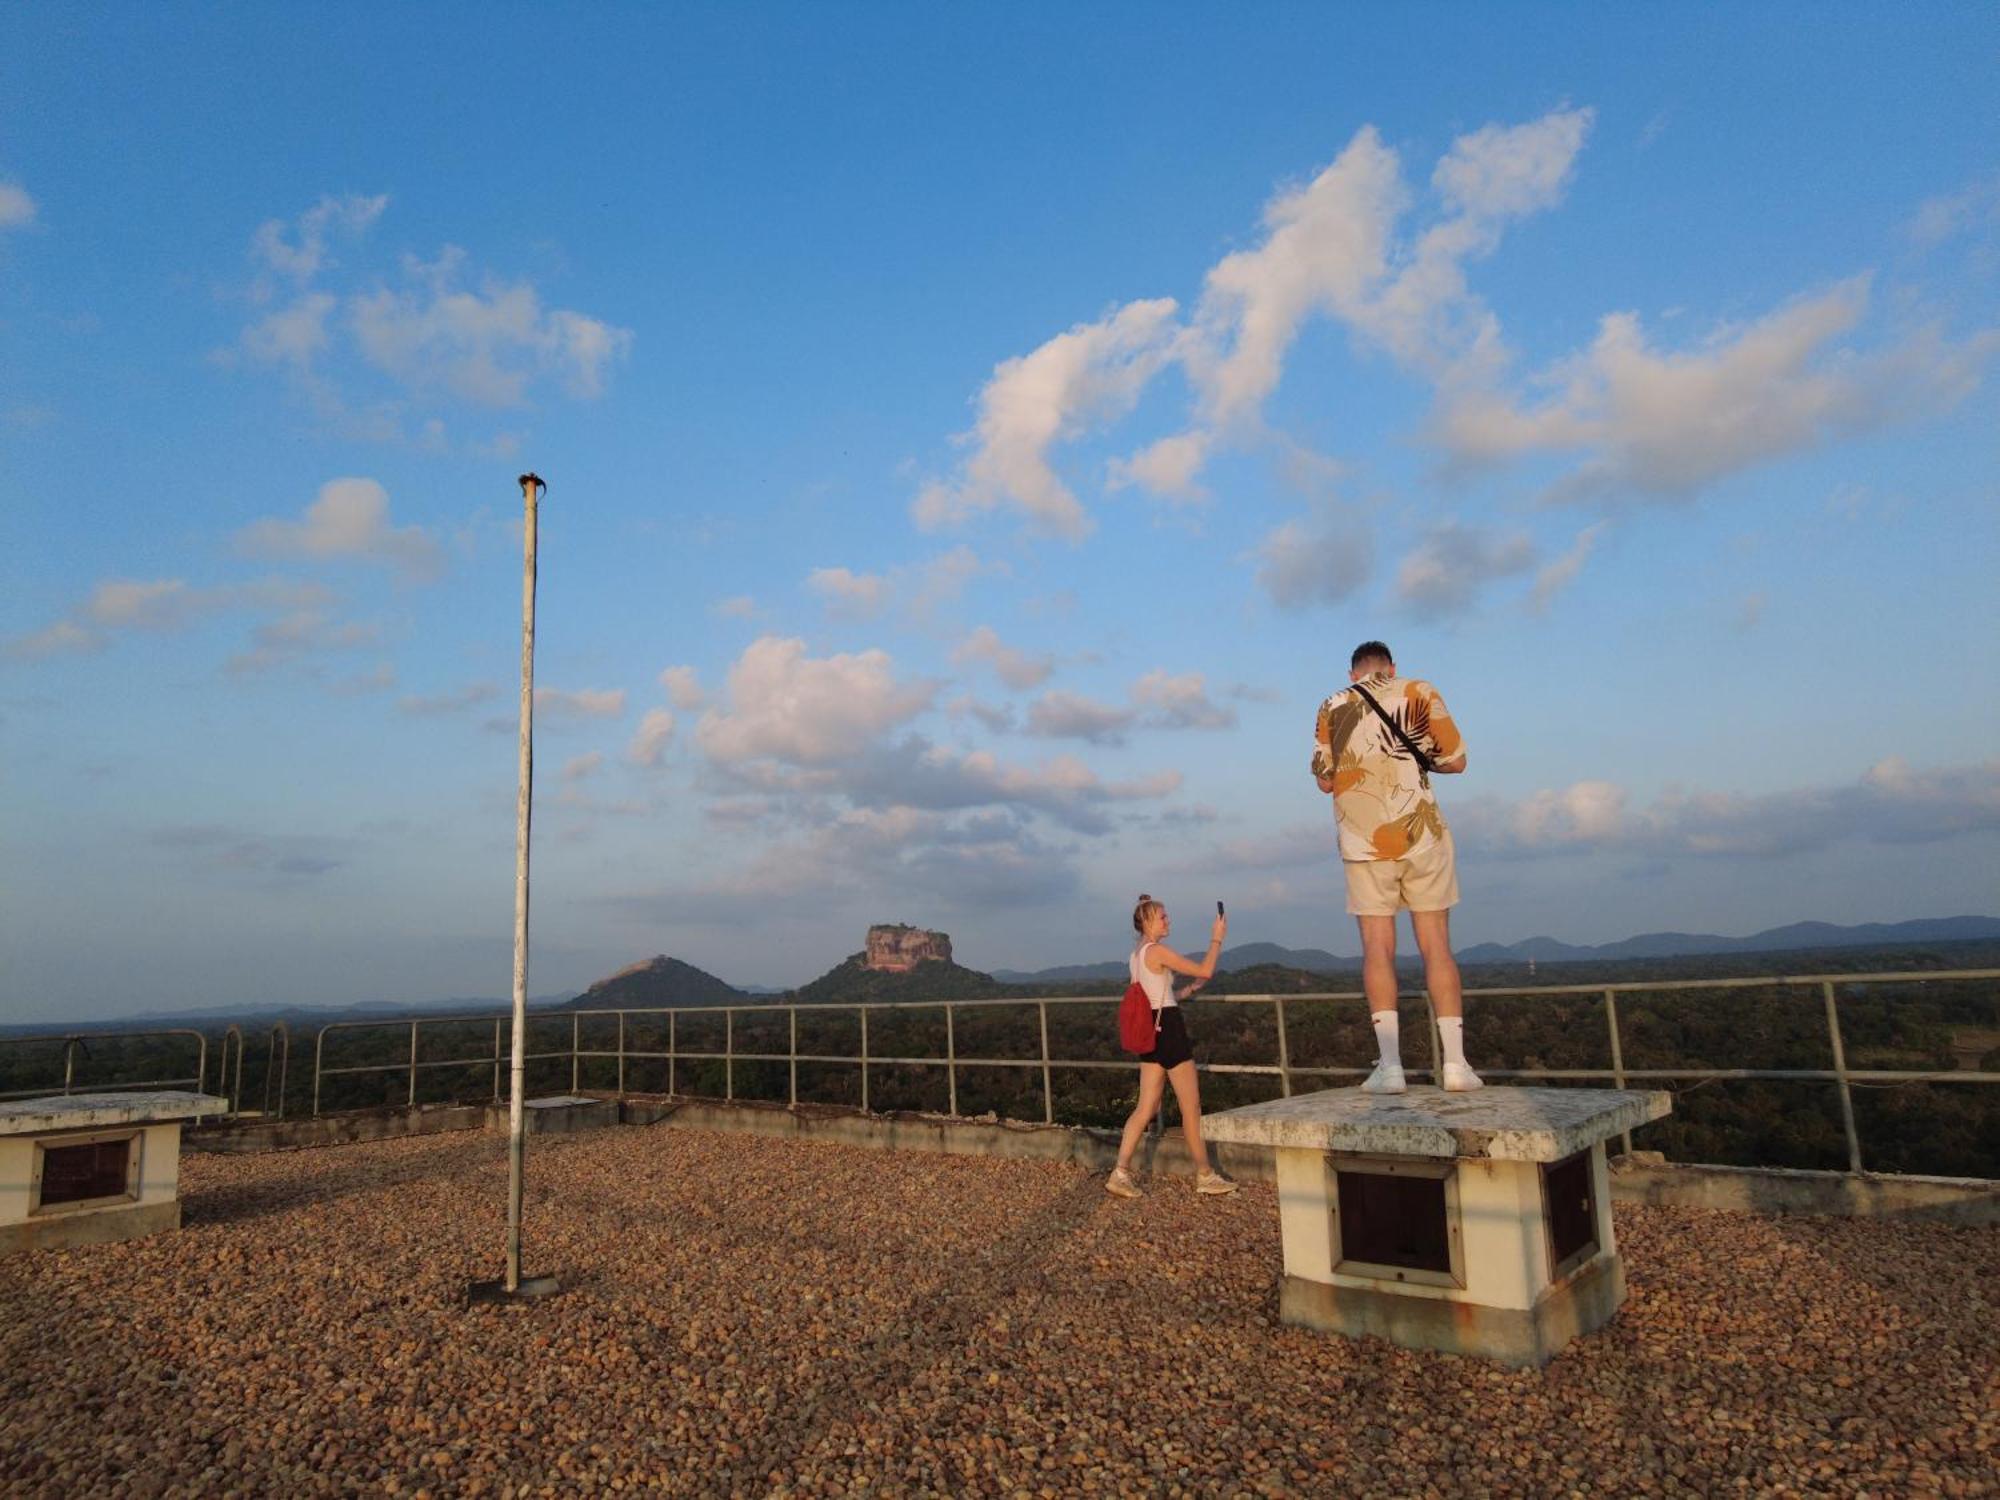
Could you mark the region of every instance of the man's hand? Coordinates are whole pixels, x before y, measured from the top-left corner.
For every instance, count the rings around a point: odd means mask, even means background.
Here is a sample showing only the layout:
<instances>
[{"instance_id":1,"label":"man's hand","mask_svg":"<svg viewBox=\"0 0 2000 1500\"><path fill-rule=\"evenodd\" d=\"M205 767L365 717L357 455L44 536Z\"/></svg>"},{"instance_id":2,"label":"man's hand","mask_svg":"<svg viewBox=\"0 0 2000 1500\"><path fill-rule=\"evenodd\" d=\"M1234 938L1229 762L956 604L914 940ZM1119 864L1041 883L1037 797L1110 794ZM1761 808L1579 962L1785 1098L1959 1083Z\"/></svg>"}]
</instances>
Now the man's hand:
<instances>
[{"instance_id":1,"label":"man's hand","mask_svg":"<svg viewBox=\"0 0 2000 1500\"><path fill-rule=\"evenodd\" d=\"M1318 787L1323 793L1332 794L1337 787L1333 776L1323 775L1316 775L1316 780Z\"/></svg>"},{"instance_id":2,"label":"man's hand","mask_svg":"<svg viewBox=\"0 0 2000 1500\"><path fill-rule=\"evenodd\" d=\"M1467 763L1466 753L1462 752L1448 760L1438 761L1433 762L1432 769L1436 774L1459 774L1465 771Z\"/></svg>"}]
</instances>

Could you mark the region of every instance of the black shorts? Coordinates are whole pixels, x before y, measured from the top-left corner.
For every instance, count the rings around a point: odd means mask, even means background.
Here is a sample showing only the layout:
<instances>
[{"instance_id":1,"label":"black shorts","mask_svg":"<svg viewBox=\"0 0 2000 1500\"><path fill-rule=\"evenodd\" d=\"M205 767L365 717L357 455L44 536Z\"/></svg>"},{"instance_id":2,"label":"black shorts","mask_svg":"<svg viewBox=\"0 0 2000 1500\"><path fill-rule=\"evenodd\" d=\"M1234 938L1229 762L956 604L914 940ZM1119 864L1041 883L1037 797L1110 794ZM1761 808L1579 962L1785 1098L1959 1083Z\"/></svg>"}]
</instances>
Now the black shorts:
<instances>
[{"instance_id":1,"label":"black shorts","mask_svg":"<svg viewBox=\"0 0 2000 1500\"><path fill-rule=\"evenodd\" d=\"M1169 1069L1192 1059L1192 1051L1180 1006L1163 1007L1160 1013L1155 1049L1140 1056L1140 1062L1156 1064Z\"/></svg>"}]
</instances>

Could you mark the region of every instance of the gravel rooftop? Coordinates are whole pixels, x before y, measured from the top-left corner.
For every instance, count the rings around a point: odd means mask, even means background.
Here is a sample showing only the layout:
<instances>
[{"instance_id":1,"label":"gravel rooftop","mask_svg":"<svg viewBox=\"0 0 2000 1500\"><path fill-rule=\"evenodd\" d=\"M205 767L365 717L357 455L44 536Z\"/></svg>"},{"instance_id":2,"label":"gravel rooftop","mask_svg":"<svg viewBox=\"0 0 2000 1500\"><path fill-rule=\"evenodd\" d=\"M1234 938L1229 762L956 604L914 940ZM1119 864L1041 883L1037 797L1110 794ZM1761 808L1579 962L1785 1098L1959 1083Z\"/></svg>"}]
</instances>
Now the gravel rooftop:
<instances>
[{"instance_id":1,"label":"gravel rooftop","mask_svg":"<svg viewBox=\"0 0 2000 1500\"><path fill-rule=\"evenodd\" d=\"M1157 1182L1143 1203L1108 1199L1098 1177L1050 1163L908 1154L676 1129L630 1127L531 1142L528 1271L560 1274L565 1295L530 1306L466 1308L467 1279L496 1274L503 1240L505 1143L478 1132L256 1156L189 1156L183 1163L185 1228L145 1241L0 1260L0 1490L10 1495L592 1494L625 1490L704 1495L1507 1495L2000 1494L2000 1231L1623 1207L1616 1210L1632 1294L1620 1317L1537 1373L1293 1330L1276 1323L1277 1217L1270 1187L1199 1200L1185 1178Z\"/></svg>"}]
</instances>

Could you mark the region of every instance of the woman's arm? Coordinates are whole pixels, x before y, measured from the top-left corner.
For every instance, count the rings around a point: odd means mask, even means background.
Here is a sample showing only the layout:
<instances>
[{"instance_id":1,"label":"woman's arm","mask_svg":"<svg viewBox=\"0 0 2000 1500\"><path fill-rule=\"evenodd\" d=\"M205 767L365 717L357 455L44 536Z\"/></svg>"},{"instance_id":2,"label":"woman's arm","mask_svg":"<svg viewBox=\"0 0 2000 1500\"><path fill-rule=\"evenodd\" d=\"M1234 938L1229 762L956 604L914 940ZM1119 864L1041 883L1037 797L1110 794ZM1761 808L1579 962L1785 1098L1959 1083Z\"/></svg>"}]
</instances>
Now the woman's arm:
<instances>
[{"instance_id":1,"label":"woman's arm","mask_svg":"<svg viewBox=\"0 0 2000 1500\"><path fill-rule=\"evenodd\" d=\"M1144 962L1150 972L1169 970L1204 981L1213 976L1227 930L1227 918L1219 914L1214 920L1211 939L1203 959L1198 962L1189 959L1162 944L1155 943L1147 951Z\"/></svg>"}]
</instances>

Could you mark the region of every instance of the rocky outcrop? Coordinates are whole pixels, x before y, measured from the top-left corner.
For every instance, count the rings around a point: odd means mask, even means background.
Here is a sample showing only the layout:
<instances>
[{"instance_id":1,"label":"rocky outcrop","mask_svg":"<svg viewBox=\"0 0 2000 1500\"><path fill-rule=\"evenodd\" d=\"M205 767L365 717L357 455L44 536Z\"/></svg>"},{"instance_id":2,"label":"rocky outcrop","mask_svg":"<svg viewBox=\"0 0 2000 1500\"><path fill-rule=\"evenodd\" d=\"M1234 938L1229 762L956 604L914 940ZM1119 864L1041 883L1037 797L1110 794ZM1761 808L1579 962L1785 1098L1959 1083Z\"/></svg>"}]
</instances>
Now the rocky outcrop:
<instances>
[{"instance_id":1,"label":"rocky outcrop","mask_svg":"<svg viewBox=\"0 0 2000 1500\"><path fill-rule=\"evenodd\" d=\"M902 924L878 924L868 928L863 965L868 970L896 973L908 972L924 961L951 962L952 952L949 935Z\"/></svg>"}]
</instances>

